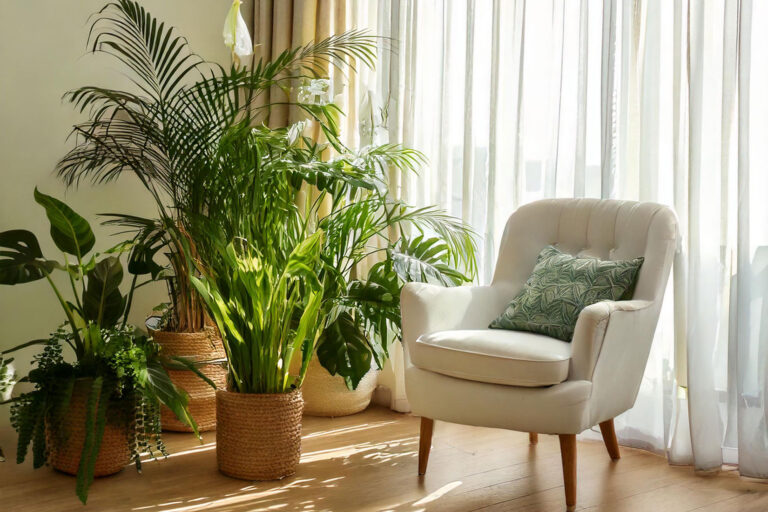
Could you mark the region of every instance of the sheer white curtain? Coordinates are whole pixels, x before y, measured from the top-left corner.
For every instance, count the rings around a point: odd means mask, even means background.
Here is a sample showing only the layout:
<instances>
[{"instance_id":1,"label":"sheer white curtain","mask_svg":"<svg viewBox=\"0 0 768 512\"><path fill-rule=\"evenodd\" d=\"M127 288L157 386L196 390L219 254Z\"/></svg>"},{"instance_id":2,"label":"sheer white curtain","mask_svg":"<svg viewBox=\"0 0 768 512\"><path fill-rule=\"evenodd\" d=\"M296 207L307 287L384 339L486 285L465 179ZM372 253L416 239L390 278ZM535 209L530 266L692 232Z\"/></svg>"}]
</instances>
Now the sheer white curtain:
<instances>
[{"instance_id":1,"label":"sheer white curtain","mask_svg":"<svg viewBox=\"0 0 768 512\"><path fill-rule=\"evenodd\" d=\"M357 25L391 38L395 53L382 47L379 69L357 83L371 108L380 139L401 141L424 152L431 162L419 175L398 181L400 194L415 204L438 204L471 224L481 236L481 284L490 280L503 223L518 205L544 197L598 197L658 201L674 206L680 218L683 238L654 345L636 406L616 421L622 443L666 453L672 463L693 464L700 470L717 469L724 463L738 463L742 475L768 478L768 432L765 400L768 389L768 89L768 31L751 29L768 25L768 3L745 0L702 1L626 0L379 0L375 2L353 2L351 17Z\"/></svg>"}]
</instances>

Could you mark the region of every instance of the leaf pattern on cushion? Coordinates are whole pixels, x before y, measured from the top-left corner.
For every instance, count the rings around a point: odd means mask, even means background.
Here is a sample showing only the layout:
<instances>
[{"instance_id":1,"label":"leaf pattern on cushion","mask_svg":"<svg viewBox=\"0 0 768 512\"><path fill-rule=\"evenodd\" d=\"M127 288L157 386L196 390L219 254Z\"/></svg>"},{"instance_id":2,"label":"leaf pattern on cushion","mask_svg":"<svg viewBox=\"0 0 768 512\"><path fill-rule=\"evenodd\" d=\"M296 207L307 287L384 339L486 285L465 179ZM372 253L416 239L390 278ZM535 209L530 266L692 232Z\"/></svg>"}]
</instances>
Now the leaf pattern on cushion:
<instances>
[{"instance_id":1,"label":"leaf pattern on cushion","mask_svg":"<svg viewBox=\"0 0 768 512\"><path fill-rule=\"evenodd\" d=\"M502 314L490 324L489 328L529 331L571 342L578 317L583 308L597 302L608 300L614 301L630 299L633 293L636 279L644 258L640 257L630 260L602 260L590 257L578 257L567 254L552 246L547 246L540 253L533 271L522 290L510 303Z\"/></svg>"}]
</instances>

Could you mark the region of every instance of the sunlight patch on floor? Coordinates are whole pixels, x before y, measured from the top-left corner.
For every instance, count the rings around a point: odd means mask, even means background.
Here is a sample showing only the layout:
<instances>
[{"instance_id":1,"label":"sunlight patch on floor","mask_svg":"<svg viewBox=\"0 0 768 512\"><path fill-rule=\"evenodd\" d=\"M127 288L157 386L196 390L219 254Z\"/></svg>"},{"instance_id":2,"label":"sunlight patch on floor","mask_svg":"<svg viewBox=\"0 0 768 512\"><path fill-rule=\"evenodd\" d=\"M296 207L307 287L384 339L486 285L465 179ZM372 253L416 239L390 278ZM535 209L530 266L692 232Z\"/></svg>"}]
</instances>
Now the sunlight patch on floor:
<instances>
[{"instance_id":1,"label":"sunlight patch on floor","mask_svg":"<svg viewBox=\"0 0 768 512\"><path fill-rule=\"evenodd\" d=\"M188 504L180 507L166 509L162 512L191 512L195 510L231 506L252 502L266 498L272 497L286 493L288 489L272 489L259 492L236 495L231 495L216 499L203 503ZM271 505L261 508L252 510L274 510L286 507L287 503L283 502L278 504Z\"/></svg>"},{"instance_id":2,"label":"sunlight patch on floor","mask_svg":"<svg viewBox=\"0 0 768 512\"><path fill-rule=\"evenodd\" d=\"M146 454L146 460L142 458L142 465L152 462L160 461L181 456L210 451L216 449L216 443L209 443L187 450L170 453L166 456L159 456L154 458Z\"/></svg>"},{"instance_id":3,"label":"sunlight patch on floor","mask_svg":"<svg viewBox=\"0 0 768 512\"><path fill-rule=\"evenodd\" d=\"M438 499L454 489L462 485L462 481L455 481L450 483L449 483L434 491L425 497L412 504L413 507L425 505L429 503Z\"/></svg>"},{"instance_id":4,"label":"sunlight patch on floor","mask_svg":"<svg viewBox=\"0 0 768 512\"><path fill-rule=\"evenodd\" d=\"M321 431L316 432L302 436L302 439L310 439L320 437L331 436L357 432L381 427L396 424L396 421L382 421L384 422L372 423L365 423L358 425L329 430Z\"/></svg>"}]
</instances>

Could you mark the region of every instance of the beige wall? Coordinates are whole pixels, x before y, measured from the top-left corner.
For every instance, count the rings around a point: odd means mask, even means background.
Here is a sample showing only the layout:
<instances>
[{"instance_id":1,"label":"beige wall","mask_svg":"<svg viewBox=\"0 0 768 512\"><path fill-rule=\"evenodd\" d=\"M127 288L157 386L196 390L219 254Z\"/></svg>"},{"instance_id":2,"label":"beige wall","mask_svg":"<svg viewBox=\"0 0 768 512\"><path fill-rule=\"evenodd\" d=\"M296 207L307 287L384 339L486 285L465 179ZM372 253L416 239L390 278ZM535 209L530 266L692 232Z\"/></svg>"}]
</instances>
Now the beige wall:
<instances>
[{"instance_id":1,"label":"beige wall","mask_svg":"<svg viewBox=\"0 0 768 512\"><path fill-rule=\"evenodd\" d=\"M0 12L0 231L18 228L30 229L38 236L45 254L51 257L60 257L50 239L44 212L32 199L33 187L62 199L91 222L97 237L97 248L105 249L120 240L99 224L96 214L103 212L123 212L151 216L154 211L151 201L136 180L129 176L114 184L97 186L84 184L78 189L66 190L52 174L54 165L70 145L66 139L71 126L81 118L61 99L63 92L82 85L99 85L113 87L131 87L126 77L122 76L117 62L104 56L85 55L89 16L105 4L107 0L34 0L1 0ZM0 286L0 349L10 347L31 339L45 336L63 321L63 315L45 281L10 287ZM187 37L193 49L205 59L228 63L228 50L223 45L221 31L230 0L146 0L141 3L155 16L177 27L179 33ZM132 311L132 322L141 322L154 305L165 300L162 285L141 289ZM18 369L25 374L34 348L17 353ZM0 425L7 422L8 408L0 405Z\"/></svg>"}]
</instances>

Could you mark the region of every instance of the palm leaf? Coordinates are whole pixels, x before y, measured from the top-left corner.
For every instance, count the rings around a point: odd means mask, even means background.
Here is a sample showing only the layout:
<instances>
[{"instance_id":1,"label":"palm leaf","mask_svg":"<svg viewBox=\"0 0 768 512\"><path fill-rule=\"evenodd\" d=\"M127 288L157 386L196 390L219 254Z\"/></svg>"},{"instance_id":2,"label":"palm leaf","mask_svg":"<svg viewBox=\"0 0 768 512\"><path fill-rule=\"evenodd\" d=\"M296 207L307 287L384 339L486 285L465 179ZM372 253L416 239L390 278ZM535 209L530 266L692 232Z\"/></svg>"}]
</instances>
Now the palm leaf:
<instances>
[{"instance_id":1,"label":"palm leaf","mask_svg":"<svg viewBox=\"0 0 768 512\"><path fill-rule=\"evenodd\" d=\"M395 249L391 251L389 255L394 271L406 282L419 282L436 283L445 286L455 286L471 280L450 265L452 258L449 245L439 238L425 238L422 234L410 240L403 236Z\"/></svg>"}]
</instances>

